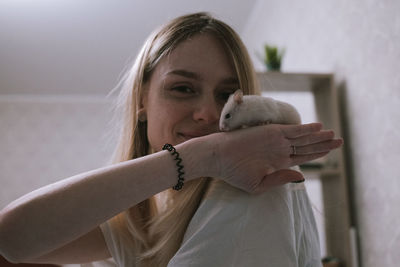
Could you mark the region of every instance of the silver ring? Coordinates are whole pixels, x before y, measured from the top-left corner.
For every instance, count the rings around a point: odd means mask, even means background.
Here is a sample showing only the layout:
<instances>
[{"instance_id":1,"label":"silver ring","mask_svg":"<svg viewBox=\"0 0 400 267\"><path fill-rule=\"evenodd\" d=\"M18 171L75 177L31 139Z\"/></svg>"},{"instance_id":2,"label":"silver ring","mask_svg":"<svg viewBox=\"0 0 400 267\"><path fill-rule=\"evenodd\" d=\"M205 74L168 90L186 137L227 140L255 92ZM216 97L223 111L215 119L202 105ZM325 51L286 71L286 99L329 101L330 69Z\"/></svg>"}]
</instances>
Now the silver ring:
<instances>
[{"instance_id":1,"label":"silver ring","mask_svg":"<svg viewBox=\"0 0 400 267\"><path fill-rule=\"evenodd\" d=\"M291 146L292 150L292 155L296 155L296 147L293 145Z\"/></svg>"}]
</instances>

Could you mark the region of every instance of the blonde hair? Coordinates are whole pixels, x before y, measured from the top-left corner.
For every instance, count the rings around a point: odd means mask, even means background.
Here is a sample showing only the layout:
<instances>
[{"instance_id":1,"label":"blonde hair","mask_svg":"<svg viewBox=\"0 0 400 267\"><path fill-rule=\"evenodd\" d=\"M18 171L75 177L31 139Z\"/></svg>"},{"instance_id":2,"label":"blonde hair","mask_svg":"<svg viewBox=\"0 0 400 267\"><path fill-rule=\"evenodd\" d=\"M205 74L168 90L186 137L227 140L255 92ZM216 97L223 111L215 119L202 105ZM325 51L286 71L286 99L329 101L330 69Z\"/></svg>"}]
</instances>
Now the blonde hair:
<instances>
[{"instance_id":1,"label":"blonde hair","mask_svg":"<svg viewBox=\"0 0 400 267\"><path fill-rule=\"evenodd\" d=\"M117 104L121 109L121 123L118 144L113 157L114 163L141 157L150 153L151 148L147 136L147 123L138 121L137 113L144 90L144 85L150 78L151 74L158 62L182 42L195 35L204 33L211 34L225 46L228 55L232 58L241 89L247 94L259 94L258 86L253 66L245 46L232 28L223 22L214 18L206 13L195 13L176 18L151 34L143 46L132 67L127 73L119 85L121 89ZM119 221L123 221L122 227L129 231L134 251L138 256L137 260L138 266L166 266L181 244L185 231L203 196L211 178L199 178L185 184L181 191L167 190L168 200L167 207L163 212L158 212L154 196L132 207L128 210L118 215Z\"/></svg>"}]
</instances>

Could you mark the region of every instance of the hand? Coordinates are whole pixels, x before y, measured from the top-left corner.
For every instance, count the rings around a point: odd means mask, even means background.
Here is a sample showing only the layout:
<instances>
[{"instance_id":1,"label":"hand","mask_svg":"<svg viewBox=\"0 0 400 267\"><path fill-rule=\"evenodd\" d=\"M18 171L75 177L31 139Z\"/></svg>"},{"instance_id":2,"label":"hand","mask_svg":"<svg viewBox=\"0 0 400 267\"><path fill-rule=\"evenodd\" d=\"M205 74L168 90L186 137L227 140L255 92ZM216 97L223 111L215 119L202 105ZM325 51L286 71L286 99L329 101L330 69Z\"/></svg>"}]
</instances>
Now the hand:
<instances>
[{"instance_id":1,"label":"hand","mask_svg":"<svg viewBox=\"0 0 400 267\"><path fill-rule=\"evenodd\" d=\"M274 124L252 127L231 132L219 133L217 149L217 158L216 163L219 177L234 186L251 193L256 193L263 192L273 186L303 179L302 174L296 171L287 169L290 167L319 158L328 154L331 150L340 147L343 143L343 139L334 139L334 132L329 130L322 130L322 124L318 123L300 125L282 125ZM296 154L292 156L293 150L292 146L296 146Z\"/></svg>"}]
</instances>

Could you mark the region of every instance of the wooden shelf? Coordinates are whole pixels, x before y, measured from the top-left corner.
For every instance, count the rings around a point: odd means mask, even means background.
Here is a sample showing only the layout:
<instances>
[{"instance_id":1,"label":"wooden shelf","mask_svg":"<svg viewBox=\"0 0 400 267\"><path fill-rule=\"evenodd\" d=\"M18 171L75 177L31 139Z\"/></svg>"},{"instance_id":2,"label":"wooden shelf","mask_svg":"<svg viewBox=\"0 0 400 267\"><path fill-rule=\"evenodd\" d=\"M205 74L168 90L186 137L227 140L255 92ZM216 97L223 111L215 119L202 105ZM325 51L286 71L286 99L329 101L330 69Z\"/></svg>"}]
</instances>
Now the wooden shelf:
<instances>
[{"instance_id":1,"label":"wooden shelf","mask_svg":"<svg viewBox=\"0 0 400 267\"><path fill-rule=\"evenodd\" d=\"M322 159L300 166L306 176L308 172L312 176L321 178L322 191L324 206L324 214L327 254L342 259L344 267L352 267L352 257L350 233L351 228L350 219L350 207L348 197L347 177L346 176L343 148L331 152ZM323 123L324 128L333 130L340 135L341 131L339 120L338 99L336 89L334 86L334 75L330 73L293 73L271 72L261 72L257 74L260 85L261 92L311 92L314 97L315 109L318 121Z\"/></svg>"},{"instance_id":2,"label":"wooden shelf","mask_svg":"<svg viewBox=\"0 0 400 267\"><path fill-rule=\"evenodd\" d=\"M330 81L333 76L332 74L328 74L320 73L322 74L312 73L293 73L271 72L265 73L258 73L258 78L260 82L264 87L268 91L281 91L284 87L284 91L299 92L305 92L317 90L324 87L320 85Z\"/></svg>"}]
</instances>

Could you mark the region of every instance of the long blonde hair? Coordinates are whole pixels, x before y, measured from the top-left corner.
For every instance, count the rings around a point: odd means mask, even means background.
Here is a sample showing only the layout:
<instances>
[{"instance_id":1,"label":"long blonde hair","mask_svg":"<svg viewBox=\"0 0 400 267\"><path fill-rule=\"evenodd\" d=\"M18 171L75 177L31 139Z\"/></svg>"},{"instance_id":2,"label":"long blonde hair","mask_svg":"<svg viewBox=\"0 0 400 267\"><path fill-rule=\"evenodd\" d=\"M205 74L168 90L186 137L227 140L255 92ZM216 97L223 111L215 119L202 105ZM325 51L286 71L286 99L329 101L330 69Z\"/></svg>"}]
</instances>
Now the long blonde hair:
<instances>
[{"instance_id":1,"label":"long blonde hair","mask_svg":"<svg viewBox=\"0 0 400 267\"><path fill-rule=\"evenodd\" d=\"M113 163L125 161L147 155L151 150L147 136L147 123L139 121L137 113L144 90L144 86L158 62L182 42L195 35L203 33L211 34L225 46L228 55L232 58L241 89L247 94L258 94L259 92L254 69L247 51L239 37L232 28L223 22L214 18L206 13L195 13L176 18L151 34L143 46L132 67L127 73L119 85L121 89L117 104L120 108L121 123L118 144L113 157ZM122 227L129 233L131 242L135 251L138 266L166 266L181 244L185 231L203 196L211 178L200 178L186 183L181 191L168 190L168 197L167 208L161 212L157 210L156 202L154 196L132 207L128 210L118 215L119 219L123 221Z\"/></svg>"}]
</instances>

